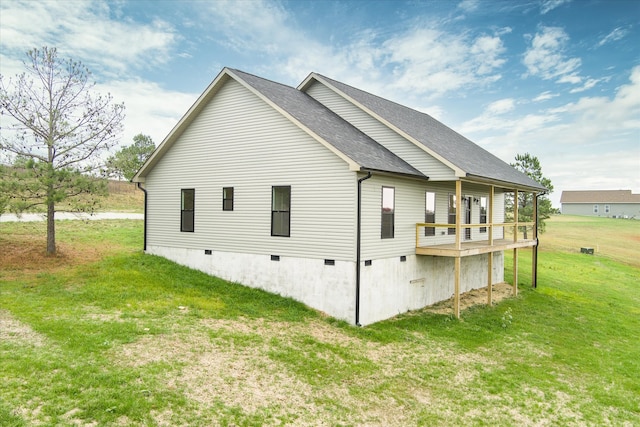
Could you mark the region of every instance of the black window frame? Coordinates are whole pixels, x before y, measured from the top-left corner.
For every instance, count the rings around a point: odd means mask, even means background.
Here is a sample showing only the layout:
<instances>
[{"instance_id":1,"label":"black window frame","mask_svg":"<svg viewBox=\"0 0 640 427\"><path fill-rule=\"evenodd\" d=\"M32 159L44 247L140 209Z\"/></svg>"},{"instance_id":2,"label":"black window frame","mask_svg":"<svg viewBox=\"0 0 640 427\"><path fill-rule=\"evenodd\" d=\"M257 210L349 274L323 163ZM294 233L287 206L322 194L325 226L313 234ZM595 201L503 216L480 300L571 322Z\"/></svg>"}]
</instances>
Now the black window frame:
<instances>
[{"instance_id":1,"label":"black window frame","mask_svg":"<svg viewBox=\"0 0 640 427\"><path fill-rule=\"evenodd\" d=\"M290 237L291 233L291 186L272 186L271 211L271 236L278 237ZM286 206L276 206L277 199L276 196L276 192L287 189ZM286 220L286 229L280 230L278 226L284 226L285 222L282 219Z\"/></svg>"},{"instance_id":2,"label":"black window frame","mask_svg":"<svg viewBox=\"0 0 640 427\"><path fill-rule=\"evenodd\" d=\"M181 190L181 207L180 230L182 232L194 232L195 228L195 188L186 188ZM190 206L185 206L188 201L185 196L190 192L191 194L191 201Z\"/></svg>"},{"instance_id":3,"label":"black window frame","mask_svg":"<svg viewBox=\"0 0 640 427\"><path fill-rule=\"evenodd\" d=\"M432 191L425 191L425 223L435 223L436 201L436 193ZM435 236L435 227L425 227L425 236ZM429 208L429 195L433 196L432 200L433 204L431 211Z\"/></svg>"},{"instance_id":4,"label":"black window frame","mask_svg":"<svg viewBox=\"0 0 640 427\"><path fill-rule=\"evenodd\" d=\"M225 211L233 211L234 209L234 187L223 187L222 202L222 210Z\"/></svg>"},{"instance_id":5,"label":"black window frame","mask_svg":"<svg viewBox=\"0 0 640 427\"><path fill-rule=\"evenodd\" d=\"M390 239L394 238L395 232L395 187L386 186L382 186L381 193L381 239ZM385 190L392 190L392 205L390 211L386 211L385 202Z\"/></svg>"}]
</instances>

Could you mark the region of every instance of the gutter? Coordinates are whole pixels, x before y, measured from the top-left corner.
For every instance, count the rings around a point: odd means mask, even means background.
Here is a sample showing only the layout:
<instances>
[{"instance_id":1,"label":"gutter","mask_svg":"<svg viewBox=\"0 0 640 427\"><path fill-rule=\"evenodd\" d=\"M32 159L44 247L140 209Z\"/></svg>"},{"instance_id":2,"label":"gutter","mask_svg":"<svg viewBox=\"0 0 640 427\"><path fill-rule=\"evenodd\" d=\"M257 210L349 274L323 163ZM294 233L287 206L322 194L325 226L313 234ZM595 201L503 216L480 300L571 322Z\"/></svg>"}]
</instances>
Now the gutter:
<instances>
[{"instance_id":1,"label":"gutter","mask_svg":"<svg viewBox=\"0 0 640 427\"><path fill-rule=\"evenodd\" d=\"M359 321L360 307L360 287L361 265L361 210L362 198L361 194L362 182L372 177L371 171L367 171L367 177L359 178L357 182L357 230L356 253L356 284L355 307L355 326L361 326Z\"/></svg>"},{"instance_id":2,"label":"gutter","mask_svg":"<svg viewBox=\"0 0 640 427\"><path fill-rule=\"evenodd\" d=\"M531 186L493 178L489 178L478 175L468 173L461 179L467 178L471 182L490 184L500 188L511 189L515 188L519 190L519 191L523 191L540 194L544 194L548 193L548 189L540 185L539 187L533 187Z\"/></svg>"},{"instance_id":3,"label":"gutter","mask_svg":"<svg viewBox=\"0 0 640 427\"><path fill-rule=\"evenodd\" d=\"M137 188L144 192L144 235L143 249L146 253L147 245L147 193L146 189L142 187L140 182L137 182Z\"/></svg>"}]
</instances>

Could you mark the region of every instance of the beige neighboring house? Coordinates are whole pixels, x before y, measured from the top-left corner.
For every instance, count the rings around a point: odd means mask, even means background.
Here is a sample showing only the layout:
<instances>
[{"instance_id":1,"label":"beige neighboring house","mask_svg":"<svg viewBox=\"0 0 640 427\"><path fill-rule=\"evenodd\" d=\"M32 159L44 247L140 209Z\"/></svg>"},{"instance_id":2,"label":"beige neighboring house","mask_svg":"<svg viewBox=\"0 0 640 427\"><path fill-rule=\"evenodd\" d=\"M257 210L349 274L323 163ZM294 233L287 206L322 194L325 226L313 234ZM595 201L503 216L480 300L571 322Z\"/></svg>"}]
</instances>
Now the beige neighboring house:
<instances>
[{"instance_id":1,"label":"beige neighboring house","mask_svg":"<svg viewBox=\"0 0 640 427\"><path fill-rule=\"evenodd\" d=\"M504 251L538 247L535 233L529 232L527 239L507 233L519 225L533 228L533 223L505 224L505 195L520 192L542 194L546 189L521 172L428 115L313 72L296 88L233 69L224 68L132 179L145 191L145 251L227 280L290 297L337 318L363 326L455 296L454 313L459 315L459 295L466 291L504 282Z\"/></svg>"},{"instance_id":2,"label":"beige neighboring house","mask_svg":"<svg viewBox=\"0 0 640 427\"><path fill-rule=\"evenodd\" d=\"M627 218L640 219L640 194L633 194L631 190L593 190L589 191L563 191L560 199L562 214L619 218Z\"/></svg>"}]
</instances>

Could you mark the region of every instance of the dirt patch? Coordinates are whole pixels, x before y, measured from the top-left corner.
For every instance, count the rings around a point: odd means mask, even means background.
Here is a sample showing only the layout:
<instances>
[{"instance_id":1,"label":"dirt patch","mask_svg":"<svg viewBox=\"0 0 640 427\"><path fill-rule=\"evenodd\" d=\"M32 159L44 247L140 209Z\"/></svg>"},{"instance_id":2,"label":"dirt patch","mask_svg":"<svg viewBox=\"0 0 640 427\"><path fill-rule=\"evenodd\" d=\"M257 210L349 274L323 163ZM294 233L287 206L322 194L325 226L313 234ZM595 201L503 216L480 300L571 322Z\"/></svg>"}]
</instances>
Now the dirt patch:
<instances>
[{"instance_id":1,"label":"dirt patch","mask_svg":"<svg viewBox=\"0 0 640 427\"><path fill-rule=\"evenodd\" d=\"M5 238L0 238L0 245L2 249L0 253L0 269L3 277L10 280L16 278L18 274L34 274L45 271L50 272L56 272L67 268L71 265L80 265L100 260L109 249L104 247L79 246L57 241L56 247L57 251L55 255L46 255L46 237L39 235L15 234Z\"/></svg>"},{"instance_id":2,"label":"dirt patch","mask_svg":"<svg viewBox=\"0 0 640 427\"><path fill-rule=\"evenodd\" d=\"M488 292L487 288L481 288L466 292L460 295L460 309L461 311L477 305L483 305L487 304L488 296ZM495 304L509 297L513 296L513 286L504 282L502 283L494 284L492 290L492 302ZM440 314L452 314L453 312L454 298L453 297L445 301L440 302L432 306L427 307L420 311L430 312Z\"/></svg>"},{"instance_id":3,"label":"dirt patch","mask_svg":"<svg viewBox=\"0 0 640 427\"><path fill-rule=\"evenodd\" d=\"M476 355L463 354L434 344L427 350L415 351L404 343L375 343L354 337L337 328L319 321L313 321L297 324L256 319L203 319L199 325L187 331L164 335L149 336L116 350L114 358L129 366L139 366L155 362L162 362L181 366L178 371L167 376L166 387L183 390L186 396L205 411L217 402L227 407L240 409L244 414L269 415L274 420L293 417L298 425L327 425L348 424L378 426L415 425L415 405L435 405L439 402L429 389L415 385L421 381L413 368L445 363L451 371L451 385L463 386L477 378L478 373L475 367L479 364L490 370L498 362ZM340 370L345 363L367 363L374 367L365 375L354 374L338 383L323 385L324 379L318 374L318 385L307 375L296 375L288 364L270 356L274 352L285 352L310 338L329 345L326 349L321 346L309 347L313 358L325 360ZM396 399L388 393L369 393L362 390L374 390L382 384L393 384L388 388L407 387L415 390L413 399ZM164 413L156 421L160 424L167 424L167 418L176 415ZM332 351L341 346L345 353ZM339 408L348 408L345 415Z\"/></svg>"},{"instance_id":4,"label":"dirt patch","mask_svg":"<svg viewBox=\"0 0 640 427\"><path fill-rule=\"evenodd\" d=\"M23 323L14 318L9 312L0 309L0 341L5 341L29 345L37 347L41 347L45 345L46 338L42 335L33 330L30 326Z\"/></svg>"}]
</instances>

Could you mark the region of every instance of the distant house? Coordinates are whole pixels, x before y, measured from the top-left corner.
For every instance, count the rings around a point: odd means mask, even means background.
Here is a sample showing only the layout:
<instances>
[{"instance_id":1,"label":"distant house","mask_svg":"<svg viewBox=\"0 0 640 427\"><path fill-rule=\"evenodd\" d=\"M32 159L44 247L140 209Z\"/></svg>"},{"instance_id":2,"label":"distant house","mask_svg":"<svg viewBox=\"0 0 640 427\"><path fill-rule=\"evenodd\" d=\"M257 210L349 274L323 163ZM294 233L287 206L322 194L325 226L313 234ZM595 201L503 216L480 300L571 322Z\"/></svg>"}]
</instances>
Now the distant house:
<instances>
[{"instance_id":1,"label":"distant house","mask_svg":"<svg viewBox=\"0 0 640 427\"><path fill-rule=\"evenodd\" d=\"M560 200L562 213L569 215L599 216L604 217L627 218L633 218L640 219L640 194L632 194L631 190L593 190L591 191L563 191Z\"/></svg>"},{"instance_id":2,"label":"distant house","mask_svg":"<svg viewBox=\"0 0 640 427\"><path fill-rule=\"evenodd\" d=\"M459 315L459 293L504 282L504 251L537 246L535 232L526 239L504 233L518 225L533 228L533 224L504 224L504 194L517 192L542 193L546 188L428 115L312 72L297 89L225 67L177 124L132 180L146 191L145 251L231 281L291 297L330 315L357 324L368 324L455 296L455 315ZM517 282L517 262L513 272Z\"/></svg>"}]
</instances>

